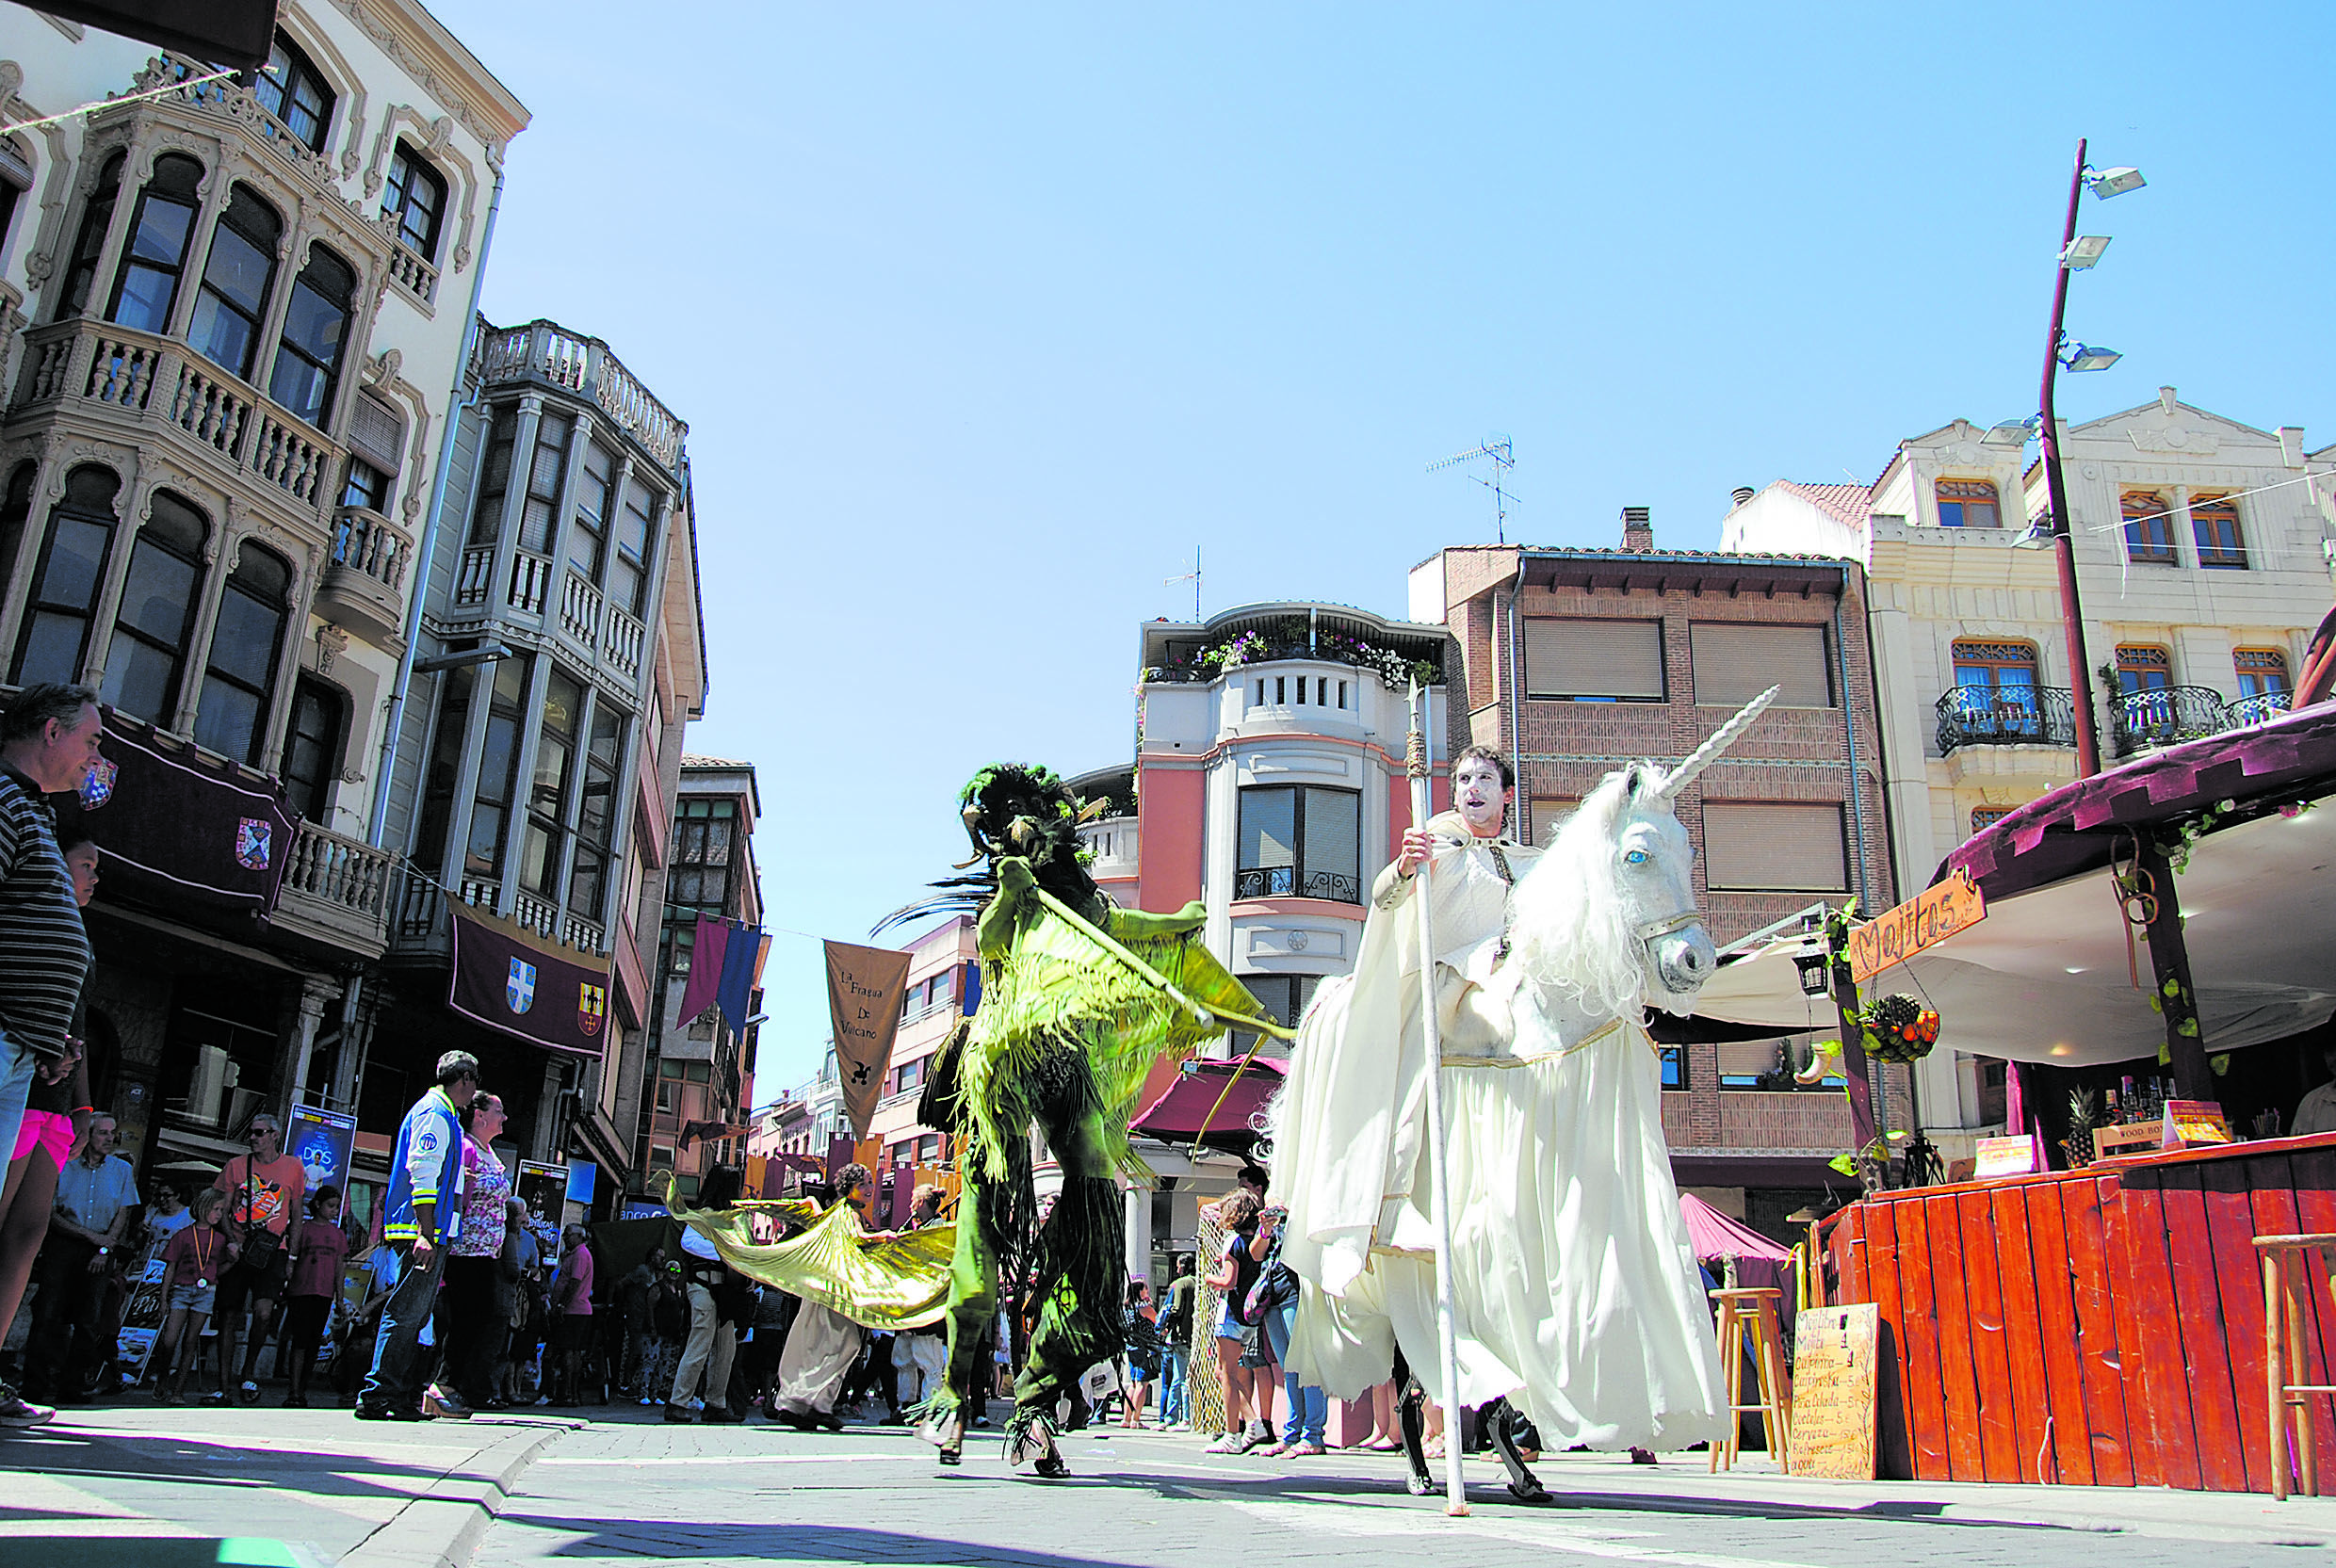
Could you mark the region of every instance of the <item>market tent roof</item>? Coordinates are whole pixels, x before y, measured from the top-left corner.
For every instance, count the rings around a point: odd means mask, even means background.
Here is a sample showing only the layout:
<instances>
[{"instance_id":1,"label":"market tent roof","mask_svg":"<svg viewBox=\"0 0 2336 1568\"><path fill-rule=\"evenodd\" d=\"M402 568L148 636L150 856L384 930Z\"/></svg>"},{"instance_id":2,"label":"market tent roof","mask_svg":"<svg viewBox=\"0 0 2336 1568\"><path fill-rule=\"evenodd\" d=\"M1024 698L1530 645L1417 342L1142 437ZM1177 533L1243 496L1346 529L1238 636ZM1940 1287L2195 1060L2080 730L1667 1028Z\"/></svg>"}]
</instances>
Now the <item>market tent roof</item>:
<instances>
[{"instance_id":1,"label":"market tent roof","mask_svg":"<svg viewBox=\"0 0 2336 1568\"><path fill-rule=\"evenodd\" d=\"M1285 1069L1277 1062L1258 1056L1236 1075L1237 1062L1196 1059L1186 1061L1168 1086L1131 1120L1130 1130L1166 1141L1198 1142L1237 1153L1247 1153L1261 1136L1263 1107L1283 1082Z\"/></svg>"},{"instance_id":2,"label":"market tent roof","mask_svg":"<svg viewBox=\"0 0 2336 1568\"><path fill-rule=\"evenodd\" d=\"M1695 1253L1699 1260L1721 1257L1763 1258L1780 1262L1790 1258L1790 1249L1752 1230L1692 1194L1680 1194L1679 1203Z\"/></svg>"},{"instance_id":3,"label":"market tent roof","mask_svg":"<svg viewBox=\"0 0 2336 1568\"><path fill-rule=\"evenodd\" d=\"M1965 869L1991 902L2105 865L2125 835L2117 829L2184 819L2214 802L2315 798L2336 787L2336 703L2164 749L2094 776L2058 787L1977 832L1947 856L1933 879L1934 885L1956 868Z\"/></svg>"},{"instance_id":4,"label":"market tent roof","mask_svg":"<svg viewBox=\"0 0 2336 1568\"><path fill-rule=\"evenodd\" d=\"M1986 918L1876 978L1874 987L1923 995L1942 1015L1940 1046L2022 1061L2089 1066L2153 1055L2165 1038L2162 1017L2150 1005L2150 963L2145 938L2127 927L2105 864L2042 885L1989 897ZM2336 840L2336 801L2291 816L2274 813L2209 833L2196 844L2180 883L2185 934L2208 1051L2227 1051L2292 1035L2336 1015L2336 964L2328 938ZM1696 1001L1696 1014L1732 1023L1772 1025L1780 1032L1831 1028L1829 1004L1802 996L1793 955L1809 949L1809 938L1786 938L1723 966Z\"/></svg>"},{"instance_id":5,"label":"market tent roof","mask_svg":"<svg viewBox=\"0 0 2336 1568\"><path fill-rule=\"evenodd\" d=\"M1679 1201L1697 1262L1723 1265L1725 1260L1734 1260L1735 1284L1745 1287L1784 1289L1790 1251L1744 1226L1692 1194L1681 1193ZM1723 1267L1712 1269L1715 1278L1724 1278L1727 1269Z\"/></svg>"}]
</instances>

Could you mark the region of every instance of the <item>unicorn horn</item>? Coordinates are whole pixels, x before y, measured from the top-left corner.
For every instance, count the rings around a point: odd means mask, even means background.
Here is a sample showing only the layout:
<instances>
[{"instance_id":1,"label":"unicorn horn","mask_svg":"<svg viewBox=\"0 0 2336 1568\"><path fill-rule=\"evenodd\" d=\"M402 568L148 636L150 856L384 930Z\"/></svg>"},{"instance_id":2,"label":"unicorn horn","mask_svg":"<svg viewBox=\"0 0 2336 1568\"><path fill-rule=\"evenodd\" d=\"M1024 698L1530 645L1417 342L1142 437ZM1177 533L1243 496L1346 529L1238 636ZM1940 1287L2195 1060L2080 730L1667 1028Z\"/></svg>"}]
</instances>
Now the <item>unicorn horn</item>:
<instances>
[{"instance_id":1,"label":"unicorn horn","mask_svg":"<svg viewBox=\"0 0 2336 1568\"><path fill-rule=\"evenodd\" d=\"M1779 693L1781 687L1773 686L1746 704L1727 721L1677 768L1668 773L1655 793L1659 799L1675 800L1685 785L1727 751L1760 713L1774 702Z\"/></svg>"}]
</instances>

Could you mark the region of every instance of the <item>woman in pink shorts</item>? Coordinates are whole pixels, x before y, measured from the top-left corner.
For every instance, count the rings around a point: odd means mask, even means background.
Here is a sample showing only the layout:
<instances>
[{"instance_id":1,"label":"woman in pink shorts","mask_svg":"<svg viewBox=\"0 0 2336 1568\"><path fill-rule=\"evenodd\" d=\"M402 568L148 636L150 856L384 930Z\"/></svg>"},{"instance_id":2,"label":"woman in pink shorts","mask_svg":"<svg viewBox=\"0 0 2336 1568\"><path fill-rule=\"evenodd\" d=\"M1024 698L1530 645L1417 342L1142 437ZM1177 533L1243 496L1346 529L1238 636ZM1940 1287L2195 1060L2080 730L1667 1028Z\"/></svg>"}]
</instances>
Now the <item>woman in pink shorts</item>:
<instances>
[{"instance_id":1,"label":"woman in pink shorts","mask_svg":"<svg viewBox=\"0 0 2336 1568\"><path fill-rule=\"evenodd\" d=\"M68 1035L66 1055L37 1069L0 1198L0 1327L11 1322L21 1305L52 1211L57 1176L92 1112L87 1066L82 1041ZM85 836L69 834L62 852L78 904L86 907L97 886L98 848Z\"/></svg>"}]
</instances>

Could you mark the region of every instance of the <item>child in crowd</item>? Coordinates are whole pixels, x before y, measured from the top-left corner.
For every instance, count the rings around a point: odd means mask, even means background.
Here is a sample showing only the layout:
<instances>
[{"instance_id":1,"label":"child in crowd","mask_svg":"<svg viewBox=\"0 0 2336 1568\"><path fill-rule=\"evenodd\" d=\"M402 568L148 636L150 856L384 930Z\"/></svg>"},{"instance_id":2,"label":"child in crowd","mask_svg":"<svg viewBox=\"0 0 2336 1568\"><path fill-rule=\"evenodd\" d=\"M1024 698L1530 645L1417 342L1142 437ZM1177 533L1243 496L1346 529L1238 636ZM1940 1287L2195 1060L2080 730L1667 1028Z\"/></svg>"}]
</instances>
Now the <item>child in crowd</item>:
<instances>
[{"instance_id":1,"label":"child in crowd","mask_svg":"<svg viewBox=\"0 0 2336 1568\"><path fill-rule=\"evenodd\" d=\"M162 1403L180 1403L188 1369L201 1356L201 1336L212 1312L219 1276L226 1265L226 1238L222 1224L227 1194L214 1188L200 1191L192 1207L193 1221L177 1232L163 1248L167 1314L157 1351L164 1368L156 1373L156 1398ZM226 1402L224 1371L214 1402ZM187 1344L184 1357L175 1354L183 1340Z\"/></svg>"},{"instance_id":2,"label":"child in crowd","mask_svg":"<svg viewBox=\"0 0 2336 1568\"><path fill-rule=\"evenodd\" d=\"M690 1310L682 1263L678 1258L667 1261L650 1305L650 1345L644 1386L649 1392L641 1398L641 1405L662 1403L677 1374L679 1359L689 1331Z\"/></svg>"},{"instance_id":3,"label":"child in crowd","mask_svg":"<svg viewBox=\"0 0 2336 1568\"><path fill-rule=\"evenodd\" d=\"M350 1246L339 1220L343 1195L335 1186L321 1186L308 1202L309 1215L295 1227L280 1358L289 1370L289 1391L283 1402L287 1408L305 1408L307 1382L316 1361Z\"/></svg>"}]
</instances>

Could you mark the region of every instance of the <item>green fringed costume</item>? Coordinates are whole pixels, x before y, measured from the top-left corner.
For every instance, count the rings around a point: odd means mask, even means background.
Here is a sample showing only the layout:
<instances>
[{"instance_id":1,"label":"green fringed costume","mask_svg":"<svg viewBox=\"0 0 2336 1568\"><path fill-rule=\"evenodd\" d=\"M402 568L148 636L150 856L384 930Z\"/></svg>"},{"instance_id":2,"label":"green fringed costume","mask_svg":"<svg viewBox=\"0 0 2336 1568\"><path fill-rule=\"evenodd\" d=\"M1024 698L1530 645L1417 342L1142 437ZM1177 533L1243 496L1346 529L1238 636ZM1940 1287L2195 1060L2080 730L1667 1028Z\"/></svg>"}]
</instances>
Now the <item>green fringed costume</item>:
<instances>
[{"instance_id":1,"label":"green fringed costume","mask_svg":"<svg viewBox=\"0 0 2336 1568\"><path fill-rule=\"evenodd\" d=\"M1045 768L995 767L976 776L962 799L968 831L989 871L939 885L988 891L976 923L982 987L978 1008L943 1046L920 1112L926 1124L951 1129L964 1185L950 1269L948 1369L942 1383L911 1415L952 1463L962 1442L965 1408L982 1371L976 1359L1000 1308L1000 1276L1028 1283L1017 1298L1029 1332L1005 1438L1009 1460L1036 1459L1042 1474L1063 1474L1050 1431L1056 1405L1089 1368L1120 1353L1127 1281L1121 1173L1149 1175L1128 1145L1127 1122L1153 1065L1185 1056L1229 1026L1287 1036L1202 944L1203 905L1165 916L1117 910L1086 874L1077 837L1080 802ZM1043 1223L1034 1188L1032 1127L1062 1170L1062 1191ZM939 900L894 918L933 912Z\"/></svg>"}]
</instances>

